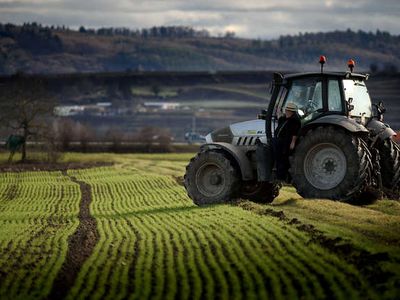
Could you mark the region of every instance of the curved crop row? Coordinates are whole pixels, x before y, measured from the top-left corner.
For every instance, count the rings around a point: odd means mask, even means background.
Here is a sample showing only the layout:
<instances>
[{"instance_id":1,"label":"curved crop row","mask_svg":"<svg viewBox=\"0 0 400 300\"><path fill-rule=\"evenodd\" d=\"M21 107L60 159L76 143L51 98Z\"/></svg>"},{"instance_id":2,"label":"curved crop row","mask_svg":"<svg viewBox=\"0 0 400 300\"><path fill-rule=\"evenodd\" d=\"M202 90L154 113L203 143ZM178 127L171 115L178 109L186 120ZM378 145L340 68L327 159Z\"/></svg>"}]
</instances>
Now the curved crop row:
<instances>
[{"instance_id":1,"label":"curved crop row","mask_svg":"<svg viewBox=\"0 0 400 300\"><path fill-rule=\"evenodd\" d=\"M259 299L333 298L340 299L355 298L370 298L374 296L356 269L334 254L327 251L316 244L310 244L306 234L271 217L261 217L236 207L224 205L202 208L195 207L185 195L184 190L170 177L134 170L124 170L113 168L100 168L88 170L70 171L73 175L91 185L93 195L90 211L98 221L100 240L92 255L84 265L68 298L119 299L170 299L174 298L191 299L238 298Z\"/></svg>"},{"instance_id":2,"label":"curved crop row","mask_svg":"<svg viewBox=\"0 0 400 300\"><path fill-rule=\"evenodd\" d=\"M80 192L78 186L67 179L59 172L26 172L22 173L0 173L0 298L15 299L44 298L51 289L52 283L65 258L67 249L67 239L75 230L78 224L77 216L79 209Z\"/></svg>"}]
</instances>

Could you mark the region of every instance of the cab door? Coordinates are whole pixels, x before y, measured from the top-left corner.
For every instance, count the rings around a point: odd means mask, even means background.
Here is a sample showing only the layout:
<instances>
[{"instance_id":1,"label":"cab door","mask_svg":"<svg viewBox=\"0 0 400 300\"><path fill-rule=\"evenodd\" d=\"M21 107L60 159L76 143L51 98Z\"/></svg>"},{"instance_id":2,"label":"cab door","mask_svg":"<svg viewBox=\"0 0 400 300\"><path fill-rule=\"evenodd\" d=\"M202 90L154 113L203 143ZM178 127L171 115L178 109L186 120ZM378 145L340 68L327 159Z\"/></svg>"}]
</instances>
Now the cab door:
<instances>
[{"instance_id":1,"label":"cab door","mask_svg":"<svg viewBox=\"0 0 400 300\"><path fill-rule=\"evenodd\" d=\"M326 103L325 99L326 83L323 77L319 76L313 77L305 77L291 80L287 86L285 92L281 96L276 103L273 116L275 121L284 115L284 109L287 103L292 102L298 107L297 114L303 124L315 119L326 111ZM277 125L277 122L274 122L274 129Z\"/></svg>"}]
</instances>

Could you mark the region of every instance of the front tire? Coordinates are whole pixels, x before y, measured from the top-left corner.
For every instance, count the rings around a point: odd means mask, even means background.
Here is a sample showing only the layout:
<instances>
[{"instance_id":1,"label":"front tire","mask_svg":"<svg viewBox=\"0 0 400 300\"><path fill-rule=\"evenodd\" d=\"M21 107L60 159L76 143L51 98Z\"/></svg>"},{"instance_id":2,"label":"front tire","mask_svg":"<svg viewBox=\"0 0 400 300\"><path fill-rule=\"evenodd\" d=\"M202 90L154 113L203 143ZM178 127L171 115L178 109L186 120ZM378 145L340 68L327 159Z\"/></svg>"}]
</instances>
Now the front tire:
<instances>
[{"instance_id":1,"label":"front tire","mask_svg":"<svg viewBox=\"0 0 400 300\"><path fill-rule=\"evenodd\" d=\"M332 127L318 127L317 129L309 131L306 136L301 139L299 144L296 149L292 160L290 172L293 180L293 184L301 196L305 198L325 198L344 201L355 200L365 191L366 191L371 183L372 171L371 154L366 145L360 138L343 130Z\"/></svg>"},{"instance_id":2,"label":"front tire","mask_svg":"<svg viewBox=\"0 0 400 300\"><path fill-rule=\"evenodd\" d=\"M203 205L225 203L237 197L240 183L238 171L226 155L220 152L210 150L198 153L196 157L192 158L189 164L186 168L186 173L184 177L184 185L187 191L188 195L196 205L202 206Z\"/></svg>"}]
</instances>

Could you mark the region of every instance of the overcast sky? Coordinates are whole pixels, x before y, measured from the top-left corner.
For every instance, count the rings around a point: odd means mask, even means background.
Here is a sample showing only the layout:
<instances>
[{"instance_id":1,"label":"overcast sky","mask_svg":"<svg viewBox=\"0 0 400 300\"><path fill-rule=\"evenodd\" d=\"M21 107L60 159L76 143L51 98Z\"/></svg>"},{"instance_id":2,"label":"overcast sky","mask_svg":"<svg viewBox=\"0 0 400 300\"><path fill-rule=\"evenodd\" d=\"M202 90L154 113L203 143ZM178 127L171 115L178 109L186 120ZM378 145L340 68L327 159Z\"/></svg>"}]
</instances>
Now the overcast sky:
<instances>
[{"instance_id":1,"label":"overcast sky","mask_svg":"<svg viewBox=\"0 0 400 300\"><path fill-rule=\"evenodd\" d=\"M215 0L211 1L205 0L199 1L179 0L43 0L0 0L0 23L8 23L37 22L50 25L65 25L76 28L82 25L95 28L104 26L138 28L165 25L188 25L200 29L208 29L213 35L227 31L235 31L237 36L252 38L273 38L283 34L295 34L301 32L309 32L339 30L350 28L355 30L362 29L366 31L385 30L395 34L400 34L400 0L296 0Z\"/></svg>"}]
</instances>

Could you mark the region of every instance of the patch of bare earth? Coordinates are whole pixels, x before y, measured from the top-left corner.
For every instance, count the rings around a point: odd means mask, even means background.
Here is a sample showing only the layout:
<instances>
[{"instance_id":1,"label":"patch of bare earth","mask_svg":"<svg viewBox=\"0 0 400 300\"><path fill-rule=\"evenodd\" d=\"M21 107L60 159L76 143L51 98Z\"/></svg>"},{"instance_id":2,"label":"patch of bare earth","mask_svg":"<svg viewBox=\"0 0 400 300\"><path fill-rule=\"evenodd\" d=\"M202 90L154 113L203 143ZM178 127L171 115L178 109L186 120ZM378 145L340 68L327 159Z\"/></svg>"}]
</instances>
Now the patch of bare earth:
<instances>
[{"instance_id":1,"label":"patch of bare earth","mask_svg":"<svg viewBox=\"0 0 400 300\"><path fill-rule=\"evenodd\" d=\"M72 287L79 272L82 266L92 253L95 246L99 240L99 234L96 220L90 213L89 207L92 199L91 186L85 182L77 180L75 177L68 175L66 169L62 171L64 175L69 177L75 183L79 184L81 193L81 198L79 214L79 224L74 234L69 237L68 242L68 248L66 258L55 280L51 291L47 299L64 299ZM80 167L83 165L76 165L76 167Z\"/></svg>"}]
</instances>

